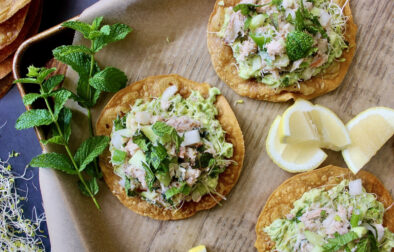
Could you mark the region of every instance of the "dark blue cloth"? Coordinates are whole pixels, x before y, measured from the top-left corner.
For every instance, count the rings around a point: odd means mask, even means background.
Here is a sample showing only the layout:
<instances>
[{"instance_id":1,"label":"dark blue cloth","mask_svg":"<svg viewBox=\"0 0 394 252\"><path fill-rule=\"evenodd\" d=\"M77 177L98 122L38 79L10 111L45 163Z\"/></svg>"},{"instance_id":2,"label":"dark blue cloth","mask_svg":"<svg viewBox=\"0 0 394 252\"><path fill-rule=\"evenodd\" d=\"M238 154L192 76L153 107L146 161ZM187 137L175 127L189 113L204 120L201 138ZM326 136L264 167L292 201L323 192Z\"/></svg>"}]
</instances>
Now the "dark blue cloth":
<instances>
[{"instance_id":1,"label":"dark blue cloth","mask_svg":"<svg viewBox=\"0 0 394 252\"><path fill-rule=\"evenodd\" d=\"M0 130L0 158L3 160L7 159L9 152L14 151L19 152L21 156L10 159L10 162L16 174L21 174L27 165L33 157L41 153L41 149L35 133L33 129L19 131L14 128L16 120L25 110L19 93L16 87L13 87L7 95L0 100L0 126L6 123ZM42 31L79 14L86 8L98 0L44 0L43 14L40 29ZM24 213L26 218L31 218L33 209L35 207L38 215L44 213L38 178L38 169L34 168L28 168L27 177L33 177L28 181L16 181L17 187L25 191L28 187L28 200L23 203ZM46 223L43 223L42 228L46 237L43 240L46 251L50 251L50 241L47 230Z\"/></svg>"}]
</instances>

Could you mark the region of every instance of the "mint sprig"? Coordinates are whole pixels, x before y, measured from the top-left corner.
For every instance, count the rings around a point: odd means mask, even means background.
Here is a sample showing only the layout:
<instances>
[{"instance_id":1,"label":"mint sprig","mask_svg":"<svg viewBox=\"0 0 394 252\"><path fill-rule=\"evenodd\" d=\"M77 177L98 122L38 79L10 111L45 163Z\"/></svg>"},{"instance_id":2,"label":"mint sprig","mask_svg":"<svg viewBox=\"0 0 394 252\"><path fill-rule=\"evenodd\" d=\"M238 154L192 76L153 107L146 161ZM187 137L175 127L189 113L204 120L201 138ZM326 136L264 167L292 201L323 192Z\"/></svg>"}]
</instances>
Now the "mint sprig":
<instances>
[{"instance_id":1,"label":"mint sprig","mask_svg":"<svg viewBox=\"0 0 394 252\"><path fill-rule=\"evenodd\" d=\"M97 164L97 157L107 148L110 139L106 136L94 136L91 109L96 103L102 92L116 92L125 86L127 82L127 76L119 69L112 67L101 68L95 59L95 54L109 44L123 39L133 30L125 24L101 25L103 17L98 17L90 24L78 21L66 21L63 26L73 29L81 33L91 44L90 48L80 45L64 45L53 49L53 56L58 60L68 65L78 73L79 77L76 94L66 89L57 87L64 79L63 75L49 76L57 69L53 68L39 68L32 66L28 67L28 72L25 78L17 79L14 83L34 84L40 86L39 93L31 93L24 96L23 101L26 106L31 105L39 99L44 99L46 109L32 109L25 112L18 118L15 127L19 130L39 126L48 125L50 130L50 136L40 142L45 145L50 143L64 146L66 155L54 152L41 154L31 160L30 165L34 167L52 168L79 177L78 186L84 195L91 197L96 207L101 209L95 197L99 190L98 180L103 176ZM71 134L71 125L72 111L64 105L70 99L77 101L82 107L86 108L88 113L90 137L82 143L73 156L69 145L69 141ZM54 106L49 105L51 100Z\"/></svg>"},{"instance_id":2,"label":"mint sprig","mask_svg":"<svg viewBox=\"0 0 394 252\"><path fill-rule=\"evenodd\" d=\"M33 158L29 164L34 167L52 168L69 174L78 176L79 180L79 187L84 195L90 196L98 209L101 209L95 197L98 192L98 188L97 179L102 175L97 171L84 173L88 166L93 169L90 165L94 163L95 159L107 148L109 141L109 137L105 136L94 136L89 138L83 142L73 156L68 143L71 133L71 127L70 125L72 114L71 110L64 106L66 102L73 94L69 91L65 89L60 89L53 91L56 86L60 84L59 80L63 80L63 76L57 75L48 78L48 75L52 73L55 69L37 68L31 65L28 69L29 82L24 78L25 83L34 84L40 86L39 93L31 93L23 99L24 105L30 105L38 99L43 99L46 105L46 109L32 109L25 112L18 118L15 127L20 130L36 126L49 125L51 129L51 136L46 140L40 141L44 144L52 143L62 145L68 155L54 152L41 154ZM49 97L53 100L54 106L50 106ZM15 80L16 83L21 80Z\"/></svg>"},{"instance_id":3,"label":"mint sprig","mask_svg":"<svg viewBox=\"0 0 394 252\"><path fill-rule=\"evenodd\" d=\"M65 45L57 47L53 50L53 54L56 59L68 65L78 73L79 77L77 88L77 94L73 99L77 101L81 106L87 108L88 112L90 135L94 136L93 128L93 124L91 116L91 108L96 104L101 92L116 92L125 86L127 82L127 76L120 70L113 67L108 67L101 69L95 59L95 54L109 44L123 39L133 30L125 24L101 25L103 17L98 17L93 20L92 24L88 24L80 21L68 21L63 23L62 26L73 29L81 33L84 37L90 41L90 48L80 45Z\"/></svg>"}]
</instances>

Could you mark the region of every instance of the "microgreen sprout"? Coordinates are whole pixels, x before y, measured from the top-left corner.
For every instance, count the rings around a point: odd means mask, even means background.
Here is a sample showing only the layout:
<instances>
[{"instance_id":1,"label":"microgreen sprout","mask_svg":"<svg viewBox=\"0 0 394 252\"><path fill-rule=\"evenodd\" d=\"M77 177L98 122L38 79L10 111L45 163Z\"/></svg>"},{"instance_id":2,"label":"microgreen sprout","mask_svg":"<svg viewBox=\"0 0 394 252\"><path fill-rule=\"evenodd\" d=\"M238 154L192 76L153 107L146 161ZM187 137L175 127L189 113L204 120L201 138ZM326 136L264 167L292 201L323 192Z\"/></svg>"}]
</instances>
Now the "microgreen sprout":
<instances>
[{"instance_id":1,"label":"microgreen sprout","mask_svg":"<svg viewBox=\"0 0 394 252\"><path fill-rule=\"evenodd\" d=\"M27 196L27 190L25 196L20 196L14 182L19 179L27 179L25 173L19 176L13 175L8 159L4 161L0 160L0 238L0 251L44 251L42 239L44 237L43 232L40 228L41 224L45 221L45 216L44 214L37 216L36 208L33 208L33 216L32 221L23 217L23 210L21 207L21 202L26 200Z\"/></svg>"}]
</instances>

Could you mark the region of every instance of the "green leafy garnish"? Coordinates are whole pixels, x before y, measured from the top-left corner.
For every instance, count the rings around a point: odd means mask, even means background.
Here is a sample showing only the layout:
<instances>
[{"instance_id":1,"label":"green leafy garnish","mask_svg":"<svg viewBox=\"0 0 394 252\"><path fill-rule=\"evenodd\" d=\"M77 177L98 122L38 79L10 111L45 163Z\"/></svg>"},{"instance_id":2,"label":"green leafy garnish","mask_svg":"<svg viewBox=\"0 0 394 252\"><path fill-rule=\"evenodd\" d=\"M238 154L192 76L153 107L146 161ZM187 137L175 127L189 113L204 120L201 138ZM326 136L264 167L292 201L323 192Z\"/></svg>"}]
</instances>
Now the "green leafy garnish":
<instances>
[{"instance_id":1,"label":"green leafy garnish","mask_svg":"<svg viewBox=\"0 0 394 252\"><path fill-rule=\"evenodd\" d=\"M90 123L90 132L93 137L93 129L90 108L94 106L102 92L116 92L125 86L127 82L127 76L120 70L110 66L101 70L95 59L95 54L108 44L114 42L124 39L133 29L124 24L105 25L101 26L103 17L98 17L90 24L85 23L78 21L68 21L63 23L62 26L70 28L80 32L86 39L90 40L90 48L80 45L75 45L59 46L53 50L53 54L56 59L72 67L79 75L79 79L77 87L77 94L72 97L82 106L88 109L88 115Z\"/></svg>"},{"instance_id":2,"label":"green leafy garnish","mask_svg":"<svg viewBox=\"0 0 394 252\"><path fill-rule=\"evenodd\" d=\"M266 5L268 4L263 5L251 4L237 4L237 5L233 7L233 11L236 12L240 10L242 14L242 15L246 16L250 14L250 12L252 12L256 10L256 8L261 7Z\"/></svg>"},{"instance_id":3,"label":"green leafy garnish","mask_svg":"<svg viewBox=\"0 0 394 252\"><path fill-rule=\"evenodd\" d=\"M114 121L114 122L115 131L122 130L120 129L125 129L126 127L126 117L120 117L118 116Z\"/></svg>"},{"instance_id":4,"label":"green leafy garnish","mask_svg":"<svg viewBox=\"0 0 394 252\"><path fill-rule=\"evenodd\" d=\"M175 143L177 152L179 151L179 148L181 144L183 141L183 137L182 137L178 135L176 130L172 127L163 122L159 121L152 126L153 133L154 132L157 136L161 137L168 138L168 137Z\"/></svg>"},{"instance_id":5,"label":"green leafy garnish","mask_svg":"<svg viewBox=\"0 0 394 252\"><path fill-rule=\"evenodd\" d=\"M323 27L321 25L317 16L315 16L304 7L303 2L304 1L300 0L300 8L296 11L295 16L295 29L298 31L303 31L305 30L314 35L318 33L319 31L323 38L328 38L327 34Z\"/></svg>"},{"instance_id":6,"label":"green leafy garnish","mask_svg":"<svg viewBox=\"0 0 394 252\"><path fill-rule=\"evenodd\" d=\"M137 144L141 150L145 152L148 151L149 145L149 140L141 131L137 131L133 136L132 139L133 143Z\"/></svg>"},{"instance_id":7,"label":"green leafy garnish","mask_svg":"<svg viewBox=\"0 0 394 252\"><path fill-rule=\"evenodd\" d=\"M91 197L96 207L101 209L95 197L99 190L98 180L102 176L97 164L97 158L108 146L110 139L106 136L94 136L90 108L95 105L102 91L107 92L115 92L124 87L127 82L127 76L120 70L112 67L108 67L101 70L95 59L95 54L108 44L123 39L131 32L131 28L123 24L106 25L100 26L104 17L98 17L90 24L78 21L66 21L63 26L76 30L92 43L90 48L80 45L59 46L53 50L53 56L58 60L68 65L79 74L79 78L76 94L64 88L56 89L64 79L64 75L57 75L49 76L57 69L53 68L39 68L32 66L28 67L26 78L17 79L14 83L34 84L39 86L39 93L30 93L23 98L23 102L27 106L40 99L45 101L46 109L32 109L25 112L18 118L15 126L18 130L39 126L48 125L51 135L46 140L40 140L44 144L57 144L63 146L67 155L53 152L39 155L31 160L30 165L34 167L52 168L69 174L78 176L78 186L84 195ZM73 155L68 143L71 133L71 123L72 113L70 109L65 107L66 102L70 99L77 101L80 105L88 110L90 137L84 141ZM125 152L118 151L114 156L115 162L120 162L125 159ZM124 119L120 119L114 124L117 129L126 127ZM50 105L49 97L53 102L53 106Z\"/></svg>"},{"instance_id":8,"label":"green leafy garnish","mask_svg":"<svg viewBox=\"0 0 394 252\"><path fill-rule=\"evenodd\" d=\"M149 166L148 164L142 163L143 167L145 170L145 180L149 190L152 191L153 189L153 185L156 179L156 178L153 172Z\"/></svg>"},{"instance_id":9,"label":"green leafy garnish","mask_svg":"<svg viewBox=\"0 0 394 252\"><path fill-rule=\"evenodd\" d=\"M167 151L164 146L159 143L157 146L153 146L152 144L150 151L150 155L148 155L149 159L147 157L147 162L151 164L155 170L157 170L162 162L163 161L167 158L168 154L167 155Z\"/></svg>"},{"instance_id":10,"label":"green leafy garnish","mask_svg":"<svg viewBox=\"0 0 394 252\"><path fill-rule=\"evenodd\" d=\"M359 238L357 234L355 232L351 231L347 233L342 235L335 234L335 238L328 239L328 242L325 244L323 246L324 251L328 251L332 252L336 251L340 249L344 246L350 242Z\"/></svg>"}]
</instances>

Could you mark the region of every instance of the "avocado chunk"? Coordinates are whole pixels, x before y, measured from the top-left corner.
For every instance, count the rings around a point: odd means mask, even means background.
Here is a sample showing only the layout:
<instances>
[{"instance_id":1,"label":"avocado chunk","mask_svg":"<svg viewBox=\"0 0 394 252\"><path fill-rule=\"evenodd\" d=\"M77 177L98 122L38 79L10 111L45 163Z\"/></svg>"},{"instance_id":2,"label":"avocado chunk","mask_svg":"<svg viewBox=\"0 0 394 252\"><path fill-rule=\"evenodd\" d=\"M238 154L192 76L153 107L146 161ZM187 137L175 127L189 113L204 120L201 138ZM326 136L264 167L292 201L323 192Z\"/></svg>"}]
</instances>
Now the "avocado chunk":
<instances>
[{"instance_id":1,"label":"avocado chunk","mask_svg":"<svg viewBox=\"0 0 394 252\"><path fill-rule=\"evenodd\" d=\"M141 196L148 200L153 201L154 201L154 199L157 195L157 193L153 191L149 192L151 191L145 191L141 193Z\"/></svg>"},{"instance_id":2,"label":"avocado chunk","mask_svg":"<svg viewBox=\"0 0 394 252\"><path fill-rule=\"evenodd\" d=\"M305 236L309 242L316 246L322 246L324 244L324 240L323 237L316 233L306 230L304 234L305 234Z\"/></svg>"},{"instance_id":3,"label":"avocado chunk","mask_svg":"<svg viewBox=\"0 0 394 252\"><path fill-rule=\"evenodd\" d=\"M171 182L171 178L169 174L169 172L156 172L156 174L155 175L158 180L165 186L169 186L170 182Z\"/></svg>"},{"instance_id":4,"label":"avocado chunk","mask_svg":"<svg viewBox=\"0 0 394 252\"><path fill-rule=\"evenodd\" d=\"M159 137L154 133L151 126L143 126L141 129L141 130L146 137L154 144L158 141Z\"/></svg>"},{"instance_id":5,"label":"avocado chunk","mask_svg":"<svg viewBox=\"0 0 394 252\"><path fill-rule=\"evenodd\" d=\"M351 228L351 231L355 232L359 238L363 237L367 232L368 231L365 227L359 226L357 227L355 227Z\"/></svg>"},{"instance_id":6,"label":"avocado chunk","mask_svg":"<svg viewBox=\"0 0 394 252\"><path fill-rule=\"evenodd\" d=\"M142 162L146 162L146 157L144 153L140 150L138 150L132 157L129 161L129 164L133 165L135 167L140 169L144 169Z\"/></svg>"},{"instance_id":7,"label":"avocado chunk","mask_svg":"<svg viewBox=\"0 0 394 252\"><path fill-rule=\"evenodd\" d=\"M124 163L125 159L126 159L127 153L123 151L117 149L113 149L115 150L113 151L111 159L113 164L118 165Z\"/></svg>"}]
</instances>

